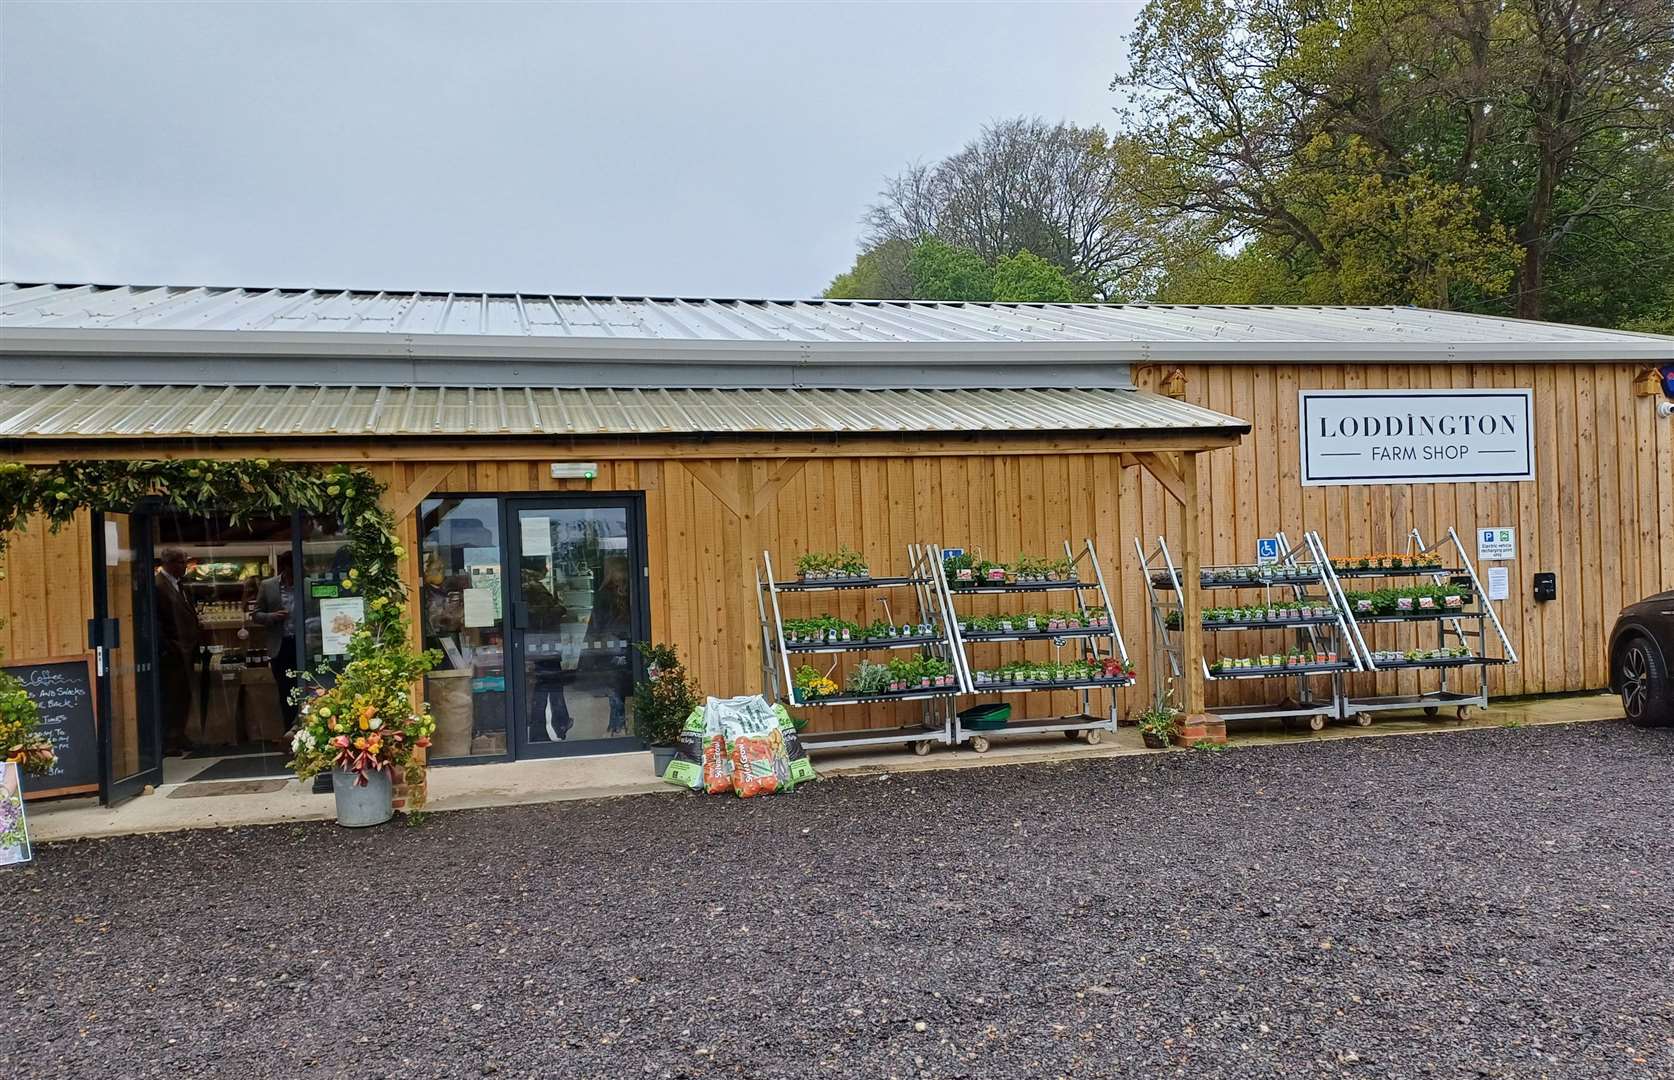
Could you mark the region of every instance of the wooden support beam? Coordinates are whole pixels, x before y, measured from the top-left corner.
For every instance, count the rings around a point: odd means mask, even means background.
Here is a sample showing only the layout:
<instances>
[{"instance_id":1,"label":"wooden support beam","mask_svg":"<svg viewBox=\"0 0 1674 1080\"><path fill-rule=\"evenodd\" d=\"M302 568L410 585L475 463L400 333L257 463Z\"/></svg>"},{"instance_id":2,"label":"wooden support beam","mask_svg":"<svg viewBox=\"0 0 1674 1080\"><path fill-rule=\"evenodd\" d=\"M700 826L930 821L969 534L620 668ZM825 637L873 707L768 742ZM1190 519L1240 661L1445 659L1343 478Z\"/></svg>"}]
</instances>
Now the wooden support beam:
<instances>
[{"instance_id":1,"label":"wooden support beam","mask_svg":"<svg viewBox=\"0 0 1674 1080\"><path fill-rule=\"evenodd\" d=\"M1181 536L1183 559L1181 588L1182 614L1182 661L1185 689L1182 723L1175 740L1188 747L1204 742L1222 744L1226 742L1225 723L1207 714L1204 663L1204 638L1202 626L1201 552L1202 510L1198 453L1186 452L1179 462L1182 485L1181 516Z\"/></svg>"},{"instance_id":2,"label":"wooden support beam","mask_svg":"<svg viewBox=\"0 0 1674 1080\"><path fill-rule=\"evenodd\" d=\"M1184 710L1189 718L1202 717L1205 707L1205 691L1203 669L1202 593L1200 585L1201 551L1199 512L1200 508L1197 454L1188 452L1181 462L1180 475L1182 518L1181 538L1183 559L1182 576L1182 621L1183 663L1186 688Z\"/></svg>"},{"instance_id":3,"label":"wooden support beam","mask_svg":"<svg viewBox=\"0 0 1674 1080\"><path fill-rule=\"evenodd\" d=\"M737 517L745 514L742 491L737 468L733 469L730 475L724 474L714 465L707 461L689 460L681 463L718 500Z\"/></svg>"},{"instance_id":4,"label":"wooden support beam","mask_svg":"<svg viewBox=\"0 0 1674 1080\"><path fill-rule=\"evenodd\" d=\"M386 491L382 500L385 506L398 522L413 513L421 502L432 493L453 467L451 463L439 462L421 467L408 486L398 491L392 487Z\"/></svg>"},{"instance_id":5,"label":"wooden support beam","mask_svg":"<svg viewBox=\"0 0 1674 1080\"><path fill-rule=\"evenodd\" d=\"M1175 501L1183 504L1186 500L1186 484L1179 456L1160 452L1141 452L1132 455L1146 470L1152 474ZM1188 452L1188 456L1195 457L1195 452Z\"/></svg>"}]
</instances>

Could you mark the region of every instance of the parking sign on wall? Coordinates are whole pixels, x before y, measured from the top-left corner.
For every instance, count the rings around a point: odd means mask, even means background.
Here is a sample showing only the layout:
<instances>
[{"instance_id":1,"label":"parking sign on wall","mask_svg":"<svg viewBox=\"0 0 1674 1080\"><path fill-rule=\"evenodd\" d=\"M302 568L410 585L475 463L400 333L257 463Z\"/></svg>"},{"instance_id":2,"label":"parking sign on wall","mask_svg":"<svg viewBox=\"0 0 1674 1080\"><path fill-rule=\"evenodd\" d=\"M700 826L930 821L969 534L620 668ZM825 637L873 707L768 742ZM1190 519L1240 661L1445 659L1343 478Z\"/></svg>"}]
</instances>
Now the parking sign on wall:
<instances>
[{"instance_id":1,"label":"parking sign on wall","mask_svg":"<svg viewBox=\"0 0 1674 1080\"><path fill-rule=\"evenodd\" d=\"M1515 559L1515 530L1511 528L1479 528L1477 532L1478 561Z\"/></svg>"}]
</instances>

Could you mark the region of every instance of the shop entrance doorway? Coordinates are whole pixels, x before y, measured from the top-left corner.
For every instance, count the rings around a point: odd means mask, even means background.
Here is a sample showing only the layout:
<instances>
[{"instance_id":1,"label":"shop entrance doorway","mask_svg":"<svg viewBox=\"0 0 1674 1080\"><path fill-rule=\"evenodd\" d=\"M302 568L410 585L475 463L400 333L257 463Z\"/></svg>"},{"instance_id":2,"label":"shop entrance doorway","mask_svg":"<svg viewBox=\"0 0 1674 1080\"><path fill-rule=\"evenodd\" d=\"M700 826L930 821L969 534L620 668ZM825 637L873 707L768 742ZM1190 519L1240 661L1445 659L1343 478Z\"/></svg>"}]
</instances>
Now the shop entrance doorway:
<instances>
[{"instance_id":1,"label":"shop entrance doorway","mask_svg":"<svg viewBox=\"0 0 1674 1080\"><path fill-rule=\"evenodd\" d=\"M89 637L96 651L103 802L117 804L153 785L187 782L263 780L288 776L286 734L294 719L292 672L303 668L328 675L335 661L320 630L320 603L337 595L353 560L336 522L302 514L234 521L227 515L189 515L158 506L97 517L94 530L95 614Z\"/></svg>"}]
</instances>

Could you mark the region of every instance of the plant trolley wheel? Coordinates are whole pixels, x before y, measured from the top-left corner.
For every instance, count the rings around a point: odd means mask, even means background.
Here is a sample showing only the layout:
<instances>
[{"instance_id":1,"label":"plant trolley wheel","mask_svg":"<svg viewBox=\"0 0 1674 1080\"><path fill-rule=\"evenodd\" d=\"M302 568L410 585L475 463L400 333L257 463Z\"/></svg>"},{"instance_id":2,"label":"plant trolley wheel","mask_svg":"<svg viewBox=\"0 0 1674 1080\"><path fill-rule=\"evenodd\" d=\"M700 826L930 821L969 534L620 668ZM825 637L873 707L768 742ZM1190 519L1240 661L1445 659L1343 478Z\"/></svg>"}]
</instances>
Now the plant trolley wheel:
<instances>
[{"instance_id":1,"label":"plant trolley wheel","mask_svg":"<svg viewBox=\"0 0 1674 1080\"><path fill-rule=\"evenodd\" d=\"M1319 732L1324 730L1327 724L1327 716L1324 714L1313 714L1308 719L1308 725L1310 730L1314 732Z\"/></svg>"},{"instance_id":2,"label":"plant trolley wheel","mask_svg":"<svg viewBox=\"0 0 1674 1080\"><path fill-rule=\"evenodd\" d=\"M1439 714L1439 707L1435 706L1426 706L1423 710L1425 716L1431 718L1437 717Z\"/></svg>"},{"instance_id":3,"label":"plant trolley wheel","mask_svg":"<svg viewBox=\"0 0 1674 1080\"><path fill-rule=\"evenodd\" d=\"M1090 746L1094 746L1099 745L1102 741L1103 734L1102 730L1095 728L1089 728L1084 731L1083 736L1085 743Z\"/></svg>"},{"instance_id":4,"label":"plant trolley wheel","mask_svg":"<svg viewBox=\"0 0 1674 1080\"><path fill-rule=\"evenodd\" d=\"M930 740L919 740L911 744L914 755L920 757L926 757L931 753L932 744Z\"/></svg>"},{"instance_id":5,"label":"plant trolley wheel","mask_svg":"<svg viewBox=\"0 0 1674 1080\"><path fill-rule=\"evenodd\" d=\"M1357 724L1362 727L1368 727L1372 725L1373 721L1372 715L1368 713L1357 713L1356 718Z\"/></svg>"},{"instance_id":6,"label":"plant trolley wheel","mask_svg":"<svg viewBox=\"0 0 1674 1080\"><path fill-rule=\"evenodd\" d=\"M980 735L972 735L968 741L969 747L975 752L979 754L985 753L989 750L990 744L988 737Z\"/></svg>"},{"instance_id":7,"label":"plant trolley wheel","mask_svg":"<svg viewBox=\"0 0 1674 1080\"><path fill-rule=\"evenodd\" d=\"M1456 718L1459 722L1463 722L1467 720L1469 715L1471 706L1467 705L1460 705L1456 712Z\"/></svg>"}]
</instances>

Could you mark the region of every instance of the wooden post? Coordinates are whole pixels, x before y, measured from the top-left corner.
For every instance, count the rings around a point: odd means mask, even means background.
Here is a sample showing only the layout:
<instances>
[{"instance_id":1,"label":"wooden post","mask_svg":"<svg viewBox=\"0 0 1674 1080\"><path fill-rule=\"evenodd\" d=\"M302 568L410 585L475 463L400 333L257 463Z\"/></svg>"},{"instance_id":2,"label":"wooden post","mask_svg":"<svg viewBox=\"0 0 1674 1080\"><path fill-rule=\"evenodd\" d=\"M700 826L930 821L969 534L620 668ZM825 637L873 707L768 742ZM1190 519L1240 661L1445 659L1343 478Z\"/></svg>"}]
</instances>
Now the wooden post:
<instances>
[{"instance_id":1,"label":"wooden post","mask_svg":"<svg viewBox=\"0 0 1674 1080\"><path fill-rule=\"evenodd\" d=\"M1187 452L1181 457L1182 515L1181 537L1183 568L1182 610L1183 662L1186 692L1183 707L1188 717L1196 717L1204 713L1205 701L1202 671L1203 637L1201 621L1202 593L1200 586L1201 557L1199 520L1200 500L1197 453Z\"/></svg>"},{"instance_id":2,"label":"wooden post","mask_svg":"<svg viewBox=\"0 0 1674 1080\"><path fill-rule=\"evenodd\" d=\"M1182 662L1185 690L1180 727L1175 742L1191 747L1201 742L1226 743L1225 723L1209 715L1206 710L1203 652L1201 569L1201 495L1197 451L1186 451L1179 456L1182 524L1180 535L1183 555L1182 578Z\"/></svg>"}]
</instances>

